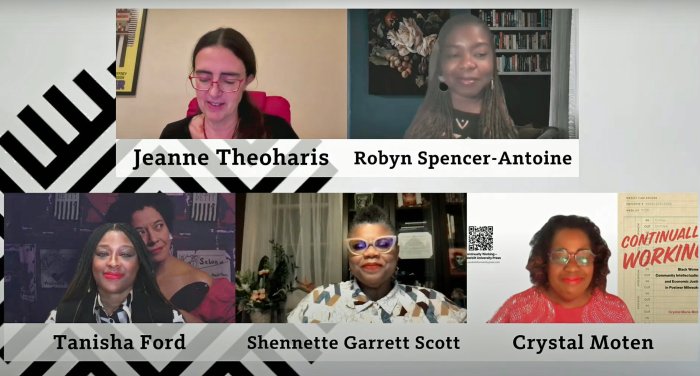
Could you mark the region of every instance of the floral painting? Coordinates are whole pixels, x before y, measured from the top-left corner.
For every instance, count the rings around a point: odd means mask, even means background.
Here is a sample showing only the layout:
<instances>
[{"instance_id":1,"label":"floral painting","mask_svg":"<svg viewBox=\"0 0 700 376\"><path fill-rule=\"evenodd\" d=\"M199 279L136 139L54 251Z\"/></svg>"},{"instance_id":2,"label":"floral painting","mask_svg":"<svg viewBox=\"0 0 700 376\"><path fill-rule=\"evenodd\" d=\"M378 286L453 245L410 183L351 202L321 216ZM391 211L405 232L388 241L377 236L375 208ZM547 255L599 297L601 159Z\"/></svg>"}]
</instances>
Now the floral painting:
<instances>
[{"instance_id":1,"label":"floral painting","mask_svg":"<svg viewBox=\"0 0 700 376\"><path fill-rule=\"evenodd\" d=\"M426 91L429 58L441 27L449 17L449 10L396 10L368 10L369 42L369 94L382 95L423 95Z\"/></svg>"}]
</instances>

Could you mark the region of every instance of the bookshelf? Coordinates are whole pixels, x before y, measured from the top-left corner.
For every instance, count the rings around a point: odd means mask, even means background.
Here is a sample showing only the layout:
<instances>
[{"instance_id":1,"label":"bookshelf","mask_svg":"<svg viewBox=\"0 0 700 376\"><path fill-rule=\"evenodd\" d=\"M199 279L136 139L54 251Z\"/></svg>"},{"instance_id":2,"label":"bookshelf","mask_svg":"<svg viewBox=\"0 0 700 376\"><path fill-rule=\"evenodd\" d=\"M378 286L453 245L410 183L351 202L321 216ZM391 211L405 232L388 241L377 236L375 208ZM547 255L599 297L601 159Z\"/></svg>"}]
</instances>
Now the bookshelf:
<instances>
[{"instance_id":1,"label":"bookshelf","mask_svg":"<svg viewBox=\"0 0 700 376\"><path fill-rule=\"evenodd\" d=\"M552 15L552 9L479 9L472 10L472 14L483 20L489 27L493 35L496 52L497 69L500 75L550 75L551 69Z\"/></svg>"},{"instance_id":2,"label":"bookshelf","mask_svg":"<svg viewBox=\"0 0 700 376\"><path fill-rule=\"evenodd\" d=\"M400 239L414 241L430 239L431 252L404 245L400 248L397 279L401 284L425 286L441 292L451 299L457 288L466 294L466 217L465 194L375 193L372 197L372 203L382 207L388 214L395 227ZM344 199L346 210L347 232L357 210L354 205L358 201L354 194L346 194ZM349 270L344 266L344 279L350 279ZM453 301L466 307L466 298Z\"/></svg>"}]
</instances>

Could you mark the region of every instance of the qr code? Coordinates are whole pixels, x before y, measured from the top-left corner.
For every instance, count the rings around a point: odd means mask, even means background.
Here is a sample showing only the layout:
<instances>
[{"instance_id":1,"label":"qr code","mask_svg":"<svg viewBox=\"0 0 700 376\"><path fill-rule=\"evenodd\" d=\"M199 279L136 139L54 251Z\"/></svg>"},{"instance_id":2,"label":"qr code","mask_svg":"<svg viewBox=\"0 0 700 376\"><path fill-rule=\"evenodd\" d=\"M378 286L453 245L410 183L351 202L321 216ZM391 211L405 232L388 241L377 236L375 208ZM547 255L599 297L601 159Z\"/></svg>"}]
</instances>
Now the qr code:
<instances>
[{"instance_id":1,"label":"qr code","mask_svg":"<svg viewBox=\"0 0 700 376\"><path fill-rule=\"evenodd\" d=\"M469 226L468 231L468 251L493 251L493 226Z\"/></svg>"}]
</instances>

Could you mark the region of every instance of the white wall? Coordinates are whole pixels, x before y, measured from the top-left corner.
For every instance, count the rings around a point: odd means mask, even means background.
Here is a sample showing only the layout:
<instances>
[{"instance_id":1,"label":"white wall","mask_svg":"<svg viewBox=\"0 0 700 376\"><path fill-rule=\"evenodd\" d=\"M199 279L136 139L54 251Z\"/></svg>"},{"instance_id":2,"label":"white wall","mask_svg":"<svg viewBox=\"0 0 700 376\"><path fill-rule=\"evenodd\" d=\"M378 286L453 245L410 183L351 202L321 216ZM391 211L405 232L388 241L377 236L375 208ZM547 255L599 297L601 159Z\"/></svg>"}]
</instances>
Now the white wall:
<instances>
[{"instance_id":1,"label":"white wall","mask_svg":"<svg viewBox=\"0 0 700 376\"><path fill-rule=\"evenodd\" d=\"M500 263L488 264L467 262L469 322L483 323L490 319L508 298L532 286L526 266L530 250L529 243L535 233L554 215L578 215L590 218L599 228L612 253L608 263L610 273L607 277L606 292L617 294L618 261L616 249L617 239L617 193L548 193L544 194L522 193L505 194L501 193L485 194L467 194L467 226L494 226L494 251L502 257Z\"/></svg>"},{"instance_id":2,"label":"white wall","mask_svg":"<svg viewBox=\"0 0 700 376\"><path fill-rule=\"evenodd\" d=\"M271 95L283 95L291 104L292 126L301 138L347 138L347 18L345 10L172 10L148 9L136 96L117 96L117 138L158 138L163 127L168 123L184 118L188 102L195 94L186 78L191 70L191 53L198 39L208 31L221 27L232 27L245 35L255 50L258 68L258 78L249 86L250 90L264 91Z\"/></svg>"}]
</instances>

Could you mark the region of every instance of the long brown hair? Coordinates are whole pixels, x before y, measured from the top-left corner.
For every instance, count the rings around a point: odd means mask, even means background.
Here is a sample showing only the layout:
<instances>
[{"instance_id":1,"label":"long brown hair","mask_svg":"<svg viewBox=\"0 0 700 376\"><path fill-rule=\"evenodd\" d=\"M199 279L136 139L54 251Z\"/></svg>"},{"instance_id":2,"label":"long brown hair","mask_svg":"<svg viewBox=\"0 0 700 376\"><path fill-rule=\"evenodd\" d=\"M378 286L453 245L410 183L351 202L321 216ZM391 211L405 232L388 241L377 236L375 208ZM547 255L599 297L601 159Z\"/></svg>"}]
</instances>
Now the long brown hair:
<instances>
[{"instance_id":1,"label":"long brown hair","mask_svg":"<svg viewBox=\"0 0 700 376\"><path fill-rule=\"evenodd\" d=\"M455 28L466 25L475 25L484 29L491 37L491 32L486 24L478 18L469 14L461 14L452 17L444 24L439 33L439 37L430 57L427 90L425 98L404 137L425 139L430 138L451 138L453 125L453 107L449 90L442 91L439 87L440 83L438 77L441 73L440 70L442 57L440 52L449 36ZM494 68L493 85L487 85L483 92L482 110L480 116L483 138L517 138L517 132L508 111L503 90L496 68L495 46L492 38L489 38L494 58L493 62Z\"/></svg>"}]
</instances>

